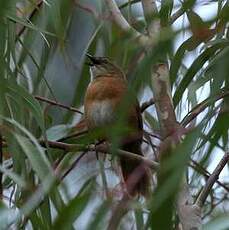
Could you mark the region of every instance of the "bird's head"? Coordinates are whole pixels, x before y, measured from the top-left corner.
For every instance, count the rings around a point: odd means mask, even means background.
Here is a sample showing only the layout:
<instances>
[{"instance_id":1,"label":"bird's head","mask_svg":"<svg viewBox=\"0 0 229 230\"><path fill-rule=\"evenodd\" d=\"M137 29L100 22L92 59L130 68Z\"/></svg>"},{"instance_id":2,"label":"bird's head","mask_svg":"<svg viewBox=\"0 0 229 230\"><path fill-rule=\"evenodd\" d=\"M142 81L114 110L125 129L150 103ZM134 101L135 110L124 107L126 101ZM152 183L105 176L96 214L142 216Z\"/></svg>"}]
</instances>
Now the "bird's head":
<instances>
[{"instance_id":1,"label":"bird's head","mask_svg":"<svg viewBox=\"0 0 229 230\"><path fill-rule=\"evenodd\" d=\"M98 77L102 76L111 77L116 77L125 78L125 76L123 72L118 66L111 62L108 58L104 57L95 57L88 54L86 54L89 59L89 62L87 63L90 67L90 70L92 78L95 79Z\"/></svg>"}]
</instances>

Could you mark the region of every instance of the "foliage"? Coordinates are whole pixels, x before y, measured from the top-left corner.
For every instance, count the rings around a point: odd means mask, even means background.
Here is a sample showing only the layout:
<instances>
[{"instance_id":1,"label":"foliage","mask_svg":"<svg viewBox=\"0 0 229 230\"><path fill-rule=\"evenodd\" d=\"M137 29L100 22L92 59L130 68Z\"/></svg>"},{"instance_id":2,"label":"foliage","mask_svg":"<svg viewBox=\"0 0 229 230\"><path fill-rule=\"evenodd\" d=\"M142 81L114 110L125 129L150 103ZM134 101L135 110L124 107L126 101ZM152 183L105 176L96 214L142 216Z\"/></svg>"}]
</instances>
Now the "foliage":
<instances>
[{"instance_id":1,"label":"foliage","mask_svg":"<svg viewBox=\"0 0 229 230\"><path fill-rule=\"evenodd\" d=\"M166 169L166 175L170 175L163 184L156 185L154 177L154 194L148 199L132 199L128 214L121 216L120 229L144 229L152 227L158 229L163 225L163 229L176 229L178 222L174 204L184 173L186 173L194 200L197 198L209 175L208 170L214 168L224 152L228 151L229 67L229 37L228 32L229 2L224 0L207 2L207 6L213 4L218 7L217 14L205 21L194 10L206 6L203 1L161 1L161 8L159 13L152 16L151 20L161 21L161 30L156 34L154 48L147 53L145 48L136 41L133 34L125 32L114 24L104 1L70 1L0 0L0 155L0 171L2 175L0 189L2 199L0 207L0 229L57 229L105 229L108 225L112 212L120 196L119 181L109 160L96 159L95 152L84 152L47 147L49 141L55 141L63 139L75 130L75 125L82 117L82 113L72 112L69 105L83 111L82 105L85 91L89 81L89 72L85 62L85 52L109 57L125 70L131 91L137 94L141 103L153 97L153 90L150 71L151 67L168 59L169 63L169 73L176 116L179 122L186 125L189 131L182 142L171 151L172 156L160 166ZM221 177L211 191L204 205L202 218L206 229L229 229L228 217L229 205L228 201L229 181ZM143 111L144 127L148 134L143 149L146 156L156 161L155 153L158 149L160 140L160 126L155 107L152 106ZM137 31L144 32L146 25L143 15L139 14L140 0L126 0L120 6L121 11L132 27ZM93 133L84 133L67 141L83 148L92 143L101 131ZM114 139L113 147L117 147L117 136L124 127L121 121L108 132ZM186 33L192 33L188 39L184 39L177 50L174 49L178 37ZM178 28L174 26L177 19L181 24L181 18L186 18L187 23ZM37 95L53 100L53 105L37 99ZM193 52L197 54L190 64L185 61ZM228 177L228 165L223 174ZM116 158L116 154L112 154L112 163ZM179 10L179 18L173 18ZM58 103L64 104L66 108L62 108ZM120 116L125 115L125 109ZM170 214L174 217L171 221Z\"/></svg>"}]
</instances>

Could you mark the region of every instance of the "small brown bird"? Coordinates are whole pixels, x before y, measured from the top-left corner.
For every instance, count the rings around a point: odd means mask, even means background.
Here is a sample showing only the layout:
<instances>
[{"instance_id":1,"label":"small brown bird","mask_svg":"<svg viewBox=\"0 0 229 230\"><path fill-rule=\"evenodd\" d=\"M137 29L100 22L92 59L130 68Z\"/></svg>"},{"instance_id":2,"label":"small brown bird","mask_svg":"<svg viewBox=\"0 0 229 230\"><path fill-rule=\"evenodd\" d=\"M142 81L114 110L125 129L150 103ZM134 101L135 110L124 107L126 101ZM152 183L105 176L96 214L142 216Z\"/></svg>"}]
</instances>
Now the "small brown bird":
<instances>
[{"instance_id":1,"label":"small brown bird","mask_svg":"<svg viewBox=\"0 0 229 230\"><path fill-rule=\"evenodd\" d=\"M100 127L104 127L107 125L111 125L117 121L117 117L119 116L118 111L124 100L127 95L128 89L127 83L125 75L121 69L106 58L102 57L94 57L87 54L90 62L88 63L90 67L91 81L87 89L84 102L85 116L87 127L90 130ZM121 141L120 148L122 149L142 156L141 146L143 139L143 124L139 104L137 100L134 99L135 103L129 103L127 109L125 106L126 112L125 126L127 126L129 131L121 136ZM147 195L149 190L150 182L149 170L144 163L128 158L121 157L120 162L123 176L128 194L133 196L137 194ZM106 140L109 137L105 137Z\"/></svg>"}]
</instances>

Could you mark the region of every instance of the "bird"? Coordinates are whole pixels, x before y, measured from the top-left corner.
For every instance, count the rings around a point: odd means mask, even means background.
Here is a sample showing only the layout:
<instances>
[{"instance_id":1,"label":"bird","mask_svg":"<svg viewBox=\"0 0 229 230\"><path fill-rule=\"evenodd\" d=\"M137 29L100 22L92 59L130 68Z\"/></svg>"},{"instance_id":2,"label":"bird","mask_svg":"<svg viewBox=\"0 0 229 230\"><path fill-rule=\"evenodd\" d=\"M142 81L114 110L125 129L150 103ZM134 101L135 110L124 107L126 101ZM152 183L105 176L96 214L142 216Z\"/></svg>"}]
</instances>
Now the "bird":
<instances>
[{"instance_id":1,"label":"bird","mask_svg":"<svg viewBox=\"0 0 229 230\"><path fill-rule=\"evenodd\" d=\"M124 102L129 92L126 77L122 69L106 57L96 57L86 53L89 61L88 63L90 70L91 81L89 84L86 91L84 101L84 107L85 121L89 131L103 127L109 127L117 121L121 115L119 114L121 106L124 105L126 118L123 127L128 127L121 135L120 145L119 148L121 149L138 155L143 156L141 145L143 141L143 123L139 104L136 97L133 103L124 104ZM150 173L149 169L145 163L130 158L120 157L120 164L126 190L128 195L133 196L140 195L147 196L149 192L150 182ZM109 135L103 138L105 139L109 139Z\"/></svg>"}]
</instances>

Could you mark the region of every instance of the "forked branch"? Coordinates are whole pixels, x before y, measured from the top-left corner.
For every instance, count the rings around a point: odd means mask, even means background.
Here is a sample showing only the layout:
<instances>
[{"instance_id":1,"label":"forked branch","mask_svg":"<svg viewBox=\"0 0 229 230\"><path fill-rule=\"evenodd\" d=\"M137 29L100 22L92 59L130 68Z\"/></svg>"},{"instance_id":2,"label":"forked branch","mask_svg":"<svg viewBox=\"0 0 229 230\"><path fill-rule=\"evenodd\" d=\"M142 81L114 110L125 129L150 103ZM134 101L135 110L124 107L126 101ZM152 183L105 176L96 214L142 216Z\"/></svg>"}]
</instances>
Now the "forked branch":
<instances>
[{"instance_id":1,"label":"forked branch","mask_svg":"<svg viewBox=\"0 0 229 230\"><path fill-rule=\"evenodd\" d=\"M228 162L229 160L229 152L226 152L223 157L218 164L213 172L208 179L206 183L206 184L202 190L195 203L196 204L200 207L202 207L204 204L213 186L214 185L223 169Z\"/></svg>"}]
</instances>

